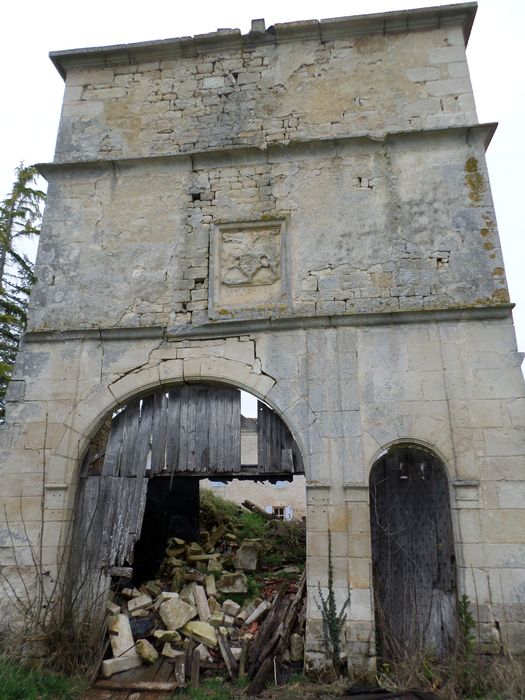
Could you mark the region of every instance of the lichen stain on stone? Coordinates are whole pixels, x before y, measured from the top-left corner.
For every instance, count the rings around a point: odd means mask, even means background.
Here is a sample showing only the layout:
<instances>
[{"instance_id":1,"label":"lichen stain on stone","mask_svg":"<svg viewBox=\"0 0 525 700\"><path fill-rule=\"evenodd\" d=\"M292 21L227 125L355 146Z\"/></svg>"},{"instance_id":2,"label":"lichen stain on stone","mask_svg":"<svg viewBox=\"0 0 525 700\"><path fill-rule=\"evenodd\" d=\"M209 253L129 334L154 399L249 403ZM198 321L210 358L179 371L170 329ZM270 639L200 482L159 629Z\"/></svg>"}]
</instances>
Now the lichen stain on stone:
<instances>
[{"instance_id":1,"label":"lichen stain on stone","mask_svg":"<svg viewBox=\"0 0 525 700\"><path fill-rule=\"evenodd\" d=\"M483 248L486 250L490 250L494 249L494 245L491 241L487 241L483 244Z\"/></svg>"},{"instance_id":2,"label":"lichen stain on stone","mask_svg":"<svg viewBox=\"0 0 525 700\"><path fill-rule=\"evenodd\" d=\"M495 267L492 273L492 276L504 276L504 269L501 267Z\"/></svg>"},{"instance_id":3,"label":"lichen stain on stone","mask_svg":"<svg viewBox=\"0 0 525 700\"><path fill-rule=\"evenodd\" d=\"M479 172L478 167L478 162L476 158L471 157L467 159L465 166L465 173L466 171L465 181L470 191L469 193L469 197L473 202L477 202L481 201L481 196L485 190L485 185L483 177Z\"/></svg>"},{"instance_id":4,"label":"lichen stain on stone","mask_svg":"<svg viewBox=\"0 0 525 700\"><path fill-rule=\"evenodd\" d=\"M488 228L482 228L480 231L481 236L484 237L488 237L490 234L490 232Z\"/></svg>"},{"instance_id":5,"label":"lichen stain on stone","mask_svg":"<svg viewBox=\"0 0 525 700\"><path fill-rule=\"evenodd\" d=\"M499 303L509 303L510 299L507 288L496 289L492 294L492 300Z\"/></svg>"}]
</instances>

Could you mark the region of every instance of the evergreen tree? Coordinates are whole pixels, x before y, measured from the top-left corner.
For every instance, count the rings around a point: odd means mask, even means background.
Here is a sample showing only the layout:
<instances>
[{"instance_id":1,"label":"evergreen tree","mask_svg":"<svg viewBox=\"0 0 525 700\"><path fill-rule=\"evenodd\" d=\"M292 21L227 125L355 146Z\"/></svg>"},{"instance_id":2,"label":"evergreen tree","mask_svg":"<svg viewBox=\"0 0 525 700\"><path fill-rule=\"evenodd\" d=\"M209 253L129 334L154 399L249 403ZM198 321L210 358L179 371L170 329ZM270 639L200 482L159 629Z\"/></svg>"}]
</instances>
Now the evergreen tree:
<instances>
[{"instance_id":1,"label":"evergreen tree","mask_svg":"<svg viewBox=\"0 0 525 700\"><path fill-rule=\"evenodd\" d=\"M28 302L30 290L34 281L33 264L19 246L23 239L30 239L40 233L41 207L45 196L43 192L34 187L38 172L34 167L21 164L15 171L16 178L11 192L0 204L0 422L4 421L5 407L5 395L12 372L21 337L26 327Z\"/></svg>"}]
</instances>

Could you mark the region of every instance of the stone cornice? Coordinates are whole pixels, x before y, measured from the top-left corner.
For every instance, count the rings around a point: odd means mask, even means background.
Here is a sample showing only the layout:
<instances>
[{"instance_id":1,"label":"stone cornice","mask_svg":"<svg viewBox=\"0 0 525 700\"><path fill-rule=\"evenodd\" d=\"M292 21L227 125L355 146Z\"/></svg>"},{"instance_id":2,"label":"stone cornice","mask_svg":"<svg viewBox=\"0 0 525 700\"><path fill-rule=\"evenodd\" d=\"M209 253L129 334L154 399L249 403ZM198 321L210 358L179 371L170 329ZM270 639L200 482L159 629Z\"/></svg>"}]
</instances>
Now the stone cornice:
<instances>
[{"instance_id":1,"label":"stone cornice","mask_svg":"<svg viewBox=\"0 0 525 700\"><path fill-rule=\"evenodd\" d=\"M171 163L190 170L203 170L214 167L244 164L277 163L289 160L294 156L304 158L340 157L358 151L362 152L380 148L398 141L422 139L464 138L466 142L470 142L472 136L480 137L486 150L496 130L498 123L485 123L436 129L395 131L375 134L360 134L343 137L309 140L296 140L283 144L271 144L264 148L253 146L230 146L222 148L154 156L143 156L127 158L67 161L37 164L40 174L47 179L54 174L64 173L76 170L88 170L95 169L116 172L122 169L146 165L159 165L165 163Z\"/></svg>"},{"instance_id":2,"label":"stone cornice","mask_svg":"<svg viewBox=\"0 0 525 700\"><path fill-rule=\"evenodd\" d=\"M166 329L161 327L127 328L77 329L58 331L29 331L24 336L23 343L77 341L88 339L99 341L135 340L142 338L164 338L171 341L182 340L203 340L269 332L285 332L293 330L306 330L319 328L362 327L443 322L501 320L510 316L514 304L483 307L391 312L328 316L294 317L211 322L198 326L182 326Z\"/></svg>"},{"instance_id":3,"label":"stone cornice","mask_svg":"<svg viewBox=\"0 0 525 700\"><path fill-rule=\"evenodd\" d=\"M260 22L254 23L250 32L243 36L239 29L221 29L208 34L111 46L54 51L48 55L64 80L68 71L135 64L157 60L193 57L215 51L268 44L273 45L295 41L311 40L326 41L363 35L401 33L435 29L447 26L461 26L467 44L477 8L476 2L458 4L320 20L311 20L276 24L263 31Z\"/></svg>"}]
</instances>

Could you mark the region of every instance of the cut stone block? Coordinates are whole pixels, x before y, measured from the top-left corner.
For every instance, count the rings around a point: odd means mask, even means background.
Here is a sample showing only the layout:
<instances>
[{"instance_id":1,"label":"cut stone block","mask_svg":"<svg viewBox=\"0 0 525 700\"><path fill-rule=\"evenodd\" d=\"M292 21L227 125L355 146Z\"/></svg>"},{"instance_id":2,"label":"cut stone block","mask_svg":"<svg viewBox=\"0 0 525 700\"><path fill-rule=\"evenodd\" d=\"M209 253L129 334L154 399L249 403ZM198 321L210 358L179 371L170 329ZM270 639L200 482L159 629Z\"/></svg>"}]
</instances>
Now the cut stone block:
<instances>
[{"instance_id":1,"label":"cut stone block","mask_svg":"<svg viewBox=\"0 0 525 700\"><path fill-rule=\"evenodd\" d=\"M199 619L204 622L207 622L209 619L211 614L205 591L203 587L199 585L195 585L194 590L194 595L196 606L198 611Z\"/></svg>"},{"instance_id":2,"label":"cut stone block","mask_svg":"<svg viewBox=\"0 0 525 700\"><path fill-rule=\"evenodd\" d=\"M213 661L213 658L204 644L200 643L196 648L200 656L201 661L209 663Z\"/></svg>"},{"instance_id":3,"label":"cut stone block","mask_svg":"<svg viewBox=\"0 0 525 700\"><path fill-rule=\"evenodd\" d=\"M236 572L234 573L226 573L221 576L218 583L218 589L224 593L247 593L247 582L246 575L241 572Z\"/></svg>"},{"instance_id":4,"label":"cut stone block","mask_svg":"<svg viewBox=\"0 0 525 700\"><path fill-rule=\"evenodd\" d=\"M217 648L218 642L215 630L209 623L198 621L190 621L181 629L181 633L198 642L201 642L207 646L213 648Z\"/></svg>"},{"instance_id":5,"label":"cut stone block","mask_svg":"<svg viewBox=\"0 0 525 700\"><path fill-rule=\"evenodd\" d=\"M168 641L166 642L163 647L161 652L162 656L174 659L179 657L185 655L185 652L175 650Z\"/></svg>"},{"instance_id":6,"label":"cut stone block","mask_svg":"<svg viewBox=\"0 0 525 700\"><path fill-rule=\"evenodd\" d=\"M179 594L176 592L170 592L164 591L155 599L153 607L157 610L164 602L171 599L175 599L179 598Z\"/></svg>"},{"instance_id":7,"label":"cut stone block","mask_svg":"<svg viewBox=\"0 0 525 700\"><path fill-rule=\"evenodd\" d=\"M235 617L239 613L240 609L240 605L234 601L228 599L223 602L222 607L223 612L228 615Z\"/></svg>"},{"instance_id":8,"label":"cut stone block","mask_svg":"<svg viewBox=\"0 0 525 700\"><path fill-rule=\"evenodd\" d=\"M137 610L152 607L153 601L150 595L146 593L143 593L138 596L133 598L128 601L128 610L130 614Z\"/></svg>"},{"instance_id":9,"label":"cut stone block","mask_svg":"<svg viewBox=\"0 0 525 700\"><path fill-rule=\"evenodd\" d=\"M208 596L212 596L216 595L217 592L215 578L212 574L210 574L206 576L205 580L205 584L206 592Z\"/></svg>"},{"instance_id":10,"label":"cut stone block","mask_svg":"<svg viewBox=\"0 0 525 700\"><path fill-rule=\"evenodd\" d=\"M235 568L248 571L254 571L257 569L258 553L258 546L255 541L244 540L235 555Z\"/></svg>"},{"instance_id":11,"label":"cut stone block","mask_svg":"<svg viewBox=\"0 0 525 700\"><path fill-rule=\"evenodd\" d=\"M161 642L170 642L177 643L182 641L182 638L178 632L174 630L154 630L153 637L157 640Z\"/></svg>"},{"instance_id":12,"label":"cut stone block","mask_svg":"<svg viewBox=\"0 0 525 700\"><path fill-rule=\"evenodd\" d=\"M246 620L244 624L248 626L254 622L261 619L268 611L271 607L271 603L267 601L262 601L257 607L249 616Z\"/></svg>"},{"instance_id":13,"label":"cut stone block","mask_svg":"<svg viewBox=\"0 0 525 700\"><path fill-rule=\"evenodd\" d=\"M184 626L185 624L197 616L197 608L180 599L172 599L163 603L159 609L159 613L165 625L168 630L177 630Z\"/></svg>"},{"instance_id":14,"label":"cut stone block","mask_svg":"<svg viewBox=\"0 0 525 700\"><path fill-rule=\"evenodd\" d=\"M212 532L209 537L208 542L208 546L215 546L215 545L225 532L225 525L218 525Z\"/></svg>"},{"instance_id":15,"label":"cut stone block","mask_svg":"<svg viewBox=\"0 0 525 700\"><path fill-rule=\"evenodd\" d=\"M211 614L218 611L222 611L222 608L219 602L212 596L211 595L208 599L208 603Z\"/></svg>"},{"instance_id":16,"label":"cut stone block","mask_svg":"<svg viewBox=\"0 0 525 700\"><path fill-rule=\"evenodd\" d=\"M249 615L248 611L244 609L245 610L242 610L237 614L236 619L243 624L248 617Z\"/></svg>"},{"instance_id":17,"label":"cut stone block","mask_svg":"<svg viewBox=\"0 0 525 700\"><path fill-rule=\"evenodd\" d=\"M302 635L295 633L290 636L290 660L293 662L302 660L304 655L304 640Z\"/></svg>"},{"instance_id":18,"label":"cut stone block","mask_svg":"<svg viewBox=\"0 0 525 700\"><path fill-rule=\"evenodd\" d=\"M135 647L136 651L142 659L148 663L154 663L159 657L159 655L155 648L147 639L141 639L136 641Z\"/></svg>"},{"instance_id":19,"label":"cut stone block","mask_svg":"<svg viewBox=\"0 0 525 700\"><path fill-rule=\"evenodd\" d=\"M110 601L109 600L106 604L106 611L112 615L117 615L121 613L121 607Z\"/></svg>"},{"instance_id":20,"label":"cut stone block","mask_svg":"<svg viewBox=\"0 0 525 700\"><path fill-rule=\"evenodd\" d=\"M150 594L155 599L162 591L162 586L160 581L154 580L150 580L145 583L143 592Z\"/></svg>"},{"instance_id":21,"label":"cut stone block","mask_svg":"<svg viewBox=\"0 0 525 700\"><path fill-rule=\"evenodd\" d=\"M216 559L220 556L218 553L213 553L209 554L193 554L188 556L188 562L207 562Z\"/></svg>"},{"instance_id":22,"label":"cut stone block","mask_svg":"<svg viewBox=\"0 0 525 700\"><path fill-rule=\"evenodd\" d=\"M131 579L133 575L133 571L132 567L114 566L109 569L108 573L111 577L116 578Z\"/></svg>"},{"instance_id":23,"label":"cut stone block","mask_svg":"<svg viewBox=\"0 0 525 700\"><path fill-rule=\"evenodd\" d=\"M192 556L198 555L202 555L203 553L203 549L198 543L192 542L187 549L186 552L188 558Z\"/></svg>"},{"instance_id":24,"label":"cut stone block","mask_svg":"<svg viewBox=\"0 0 525 700\"><path fill-rule=\"evenodd\" d=\"M131 598L141 595L139 591L135 588L130 588L124 587L120 592L124 597Z\"/></svg>"},{"instance_id":25,"label":"cut stone block","mask_svg":"<svg viewBox=\"0 0 525 700\"><path fill-rule=\"evenodd\" d=\"M208 621L210 623L209 624L216 628L223 624L225 616L223 612L219 611L215 611L210 617Z\"/></svg>"},{"instance_id":26,"label":"cut stone block","mask_svg":"<svg viewBox=\"0 0 525 700\"><path fill-rule=\"evenodd\" d=\"M175 557L169 557L166 561L167 565L172 568L179 567L183 566L185 563L185 561L179 558Z\"/></svg>"},{"instance_id":27,"label":"cut stone block","mask_svg":"<svg viewBox=\"0 0 525 700\"><path fill-rule=\"evenodd\" d=\"M179 596L183 601L189 604L194 606L196 601L195 600L195 584L196 583L192 582L187 585L180 591Z\"/></svg>"},{"instance_id":28,"label":"cut stone block","mask_svg":"<svg viewBox=\"0 0 525 700\"><path fill-rule=\"evenodd\" d=\"M223 570L223 567L220 561L216 559L210 559L208 562L207 567L207 571L212 574L216 573L220 574Z\"/></svg>"},{"instance_id":29,"label":"cut stone block","mask_svg":"<svg viewBox=\"0 0 525 700\"><path fill-rule=\"evenodd\" d=\"M114 674L129 670L140 666L143 662L142 658L138 655L135 650L133 654L124 655L117 658L108 659L103 661L101 671L103 677L108 678Z\"/></svg>"},{"instance_id":30,"label":"cut stone block","mask_svg":"<svg viewBox=\"0 0 525 700\"><path fill-rule=\"evenodd\" d=\"M115 616L111 616L108 621L108 630L112 651L114 657L120 657L126 654L132 655L136 653L134 649L134 641L129 620L125 614L120 614Z\"/></svg>"}]
</instances>

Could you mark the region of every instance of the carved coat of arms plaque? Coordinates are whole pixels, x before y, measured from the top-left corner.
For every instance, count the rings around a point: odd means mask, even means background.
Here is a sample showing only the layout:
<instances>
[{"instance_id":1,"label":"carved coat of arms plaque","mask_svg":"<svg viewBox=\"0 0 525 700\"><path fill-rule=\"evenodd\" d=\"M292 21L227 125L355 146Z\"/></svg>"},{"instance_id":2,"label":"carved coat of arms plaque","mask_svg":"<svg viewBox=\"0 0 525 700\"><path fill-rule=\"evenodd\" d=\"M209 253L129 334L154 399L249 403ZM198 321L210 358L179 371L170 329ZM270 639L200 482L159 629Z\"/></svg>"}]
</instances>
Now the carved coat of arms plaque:
<instances>
[{"instance_id":1,"label":"carved coat of arms plaque","mask_svg":"<svg viewBox=\"0 0 525 700\"><path fill-rule=\"evenodd\" d=\"M284 263L282 234L283 222L279 220L221 224L216 232L213 255L213 307L251 307L278 303L282 300L283 284L283 267Z\"/></svg>"}]
</instances>

